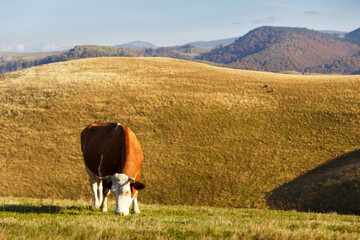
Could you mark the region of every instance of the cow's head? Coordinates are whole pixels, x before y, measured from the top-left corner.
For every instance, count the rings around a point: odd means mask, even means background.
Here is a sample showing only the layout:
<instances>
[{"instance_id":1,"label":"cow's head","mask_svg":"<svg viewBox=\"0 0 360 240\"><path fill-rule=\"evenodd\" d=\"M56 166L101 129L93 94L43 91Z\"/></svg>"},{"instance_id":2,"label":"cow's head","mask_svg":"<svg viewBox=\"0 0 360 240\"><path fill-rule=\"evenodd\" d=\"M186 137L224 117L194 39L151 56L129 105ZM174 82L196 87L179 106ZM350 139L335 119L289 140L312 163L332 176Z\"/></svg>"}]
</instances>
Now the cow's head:
<instances>
[{"instance_id":1,"label":"cow's head","mask_svg":"<svg viewBox=\"0 0 360 240\"><path fill-rule=\"evenodd\" d=\"M146 186L139 182L135 182L135 179L124 174L115 173L115 174L111 176L102 177L105 179L110 180L112 181L111 190L115 197L116 201L116 205L115 214L122 216L125 216L129 214L129 208L133 200L132 195L132 187L137 190L141 190L145 188L145 187ZM137 195L133 195L134 197Z\"/></svg>"}]
</instances>

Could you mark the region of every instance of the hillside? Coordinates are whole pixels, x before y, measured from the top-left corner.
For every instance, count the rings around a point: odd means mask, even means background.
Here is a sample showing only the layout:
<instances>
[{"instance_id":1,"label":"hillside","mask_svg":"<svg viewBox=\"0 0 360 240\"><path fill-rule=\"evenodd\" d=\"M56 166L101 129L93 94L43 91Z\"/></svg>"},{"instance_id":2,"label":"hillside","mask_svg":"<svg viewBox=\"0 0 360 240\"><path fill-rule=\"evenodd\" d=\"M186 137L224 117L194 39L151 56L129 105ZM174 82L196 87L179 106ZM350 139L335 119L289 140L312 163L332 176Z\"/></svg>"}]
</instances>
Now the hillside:
<instances>
[{"instance_id":1,"label":"hillside","mask_svg":"<svg viewBox=\"0 0 360 240\"><path fill-rule=\"evenodd\" d=\"M26 67L24 63L35 62L41 61L41 59L51 58L49 57L55 55L60 55L64 52L50 52L28 53L10 52L8 51L0 51L0 74L6 72L18 70L23 68L22 63Z\"/></svg>"},{"instance_id":2,"label":"hillside","mask_svg":"<svg viewBox=\"0 0 360 240\"><path fill-rule=\"evenodd\" d=\"M305 73L307 68L312 68L326 64L330 64L337 60L345 60L359 53L360 47L352 44L341 39L336 36L302 28L272 27L261 27L251 31L228 46L217 48L208 53L203 54L199 59L228 65L237 68L277 72L296 71ZM350 74L360 70L358 67L348 72L342 71L330 73L341 73Z\"/></svg>"},{"instance_id":3,"label":"hillside","mask_svg":"<svg viewBox=\"0 0 360 240\"><path fill-rule=\"evenodd\" d=\"M121 57L125 56L129 57L136 56L143 56L144 54L143 50L135 49L128 49L108 46L88 45L80 45L66 51L52 53L28 54L24 54L14 55L18 57L14 57L10 54L3 54L2 58L0 53L0 60L3 59L0 62L0 74L8 72L15 71L27 68L51 63L60 62L83 58L104 57Z\"/></svg>"},{"instance_id":4,"label":"hillside","mask_svg":"<svg viewBox=\"0 0 360 240\"><path fill-rule=\"evenodd\" d=\"M203 47L191 44L185 44L187 45L168 47L162 47L155 49L146 49L145 52L145 56L158 57L166 57L171 58L188 60L192 60L196 57L201 55L201 54L209 52L210 50L214 48L208 47Z\"/></svg>"},{"instance_id":5,"label":"hillside","mask_svg":"<svg viewBox=\"0 0 360 240\"><path fill-rule=\"evenodd\" d=\"M91 58L45 65L0 75L0 134L2 138L0 149L0 196L13 196L49 198L91 199L91 192L81 154L79 136L84 127L96 120L115 121L130 127L137 135L145 154L142 181L148 186L139 196L141 202L148 203L251 207L261 208L268 205L268 195L317 167L360 148L360 94L360 76L300 76L257 72L220 68L203 64L164 58ZM353 196L358 196L360 188L350 187L348 192L334 191L331 195L333 211L348 212L347 208L340 203L354 200ZM360 184L358 176L360 160L352 159L352 169L343 179L341 174L336 175L336 184L350 180L349 186L356 186ZM328 190L316 185L308 191L319 194ZM296 184L297 189L304 186Z\"/></svg>"},{"instance_id":6,"label":"hillside","mask_svg":"<svg viewBox=\"0 0 360 240\"><path fill-rule=\"evenodd\" d=\"M317 66L313 67L305 68L305 72L308 73L332 74L334 73L339 74L360 74L360 55L358 56L354 56L343 59L336 60L330 63Z\"/></svg>"},{"instance_id":7,"label":"hillside","mask_svg":"<svg viewBox=\"0 0 360 240\"><path fill-rule=\"evenodd\" d=\"M360 182L360 148L330 161L318 167L282 186L274 190L268 197L268 204L271 208L284 210L295 209L301 211L317 210L323 212L329 212L338 211L337 208L341 208L343 213L360 214L359 202L352 200L360 198L360 191L357 189ZM343 195L339 201L337 206L334 206L334 199Z\"/></svg>"},{"instance_id":8,"label":"hillside","mask_svg":"<svg viewBox=\"0 0 360 240\"><path fill-rule=\"evenodd\" d=\"M128 44L120 45L113 47L109 46L87 45L80 45L63 52L24 54L12 52L0 52L0 74L8 72L15 71L27 68L51 63L67 61L84 58L103 57L168 57L178 59L192 60L197 56L203 53L209 52L212 48L208 47L204 47L188 44L181 46L165 47L153 48L149 45L147 45L143 42L133 42Z\"/></svg>"},{"instance_id":9,"label":"hillside","mask_svg":"<svg viewBox=\"0 0 360 240\"><path fill-rule=\"evenodd\" d=\"M328 63L306 68L304 72L311 73L332 74L332 73L341 74L360 74L360 51L356 52L358 53L354 53L354 55L350 57L344 57ZM360 28L341 36L339 36L341 39L356 45L360 46Z\"/></svg>"},{"instance_id":10,"label":"hillside","mask_svg":"<svg viewBox=\"0 0 360 240\"><path fill-rule=\"evenodd\" d=\"M354 44L356 44L360 46L360 28L357 29L345 35L345 39L350 42Z\"/></svg>"}]
</instances>

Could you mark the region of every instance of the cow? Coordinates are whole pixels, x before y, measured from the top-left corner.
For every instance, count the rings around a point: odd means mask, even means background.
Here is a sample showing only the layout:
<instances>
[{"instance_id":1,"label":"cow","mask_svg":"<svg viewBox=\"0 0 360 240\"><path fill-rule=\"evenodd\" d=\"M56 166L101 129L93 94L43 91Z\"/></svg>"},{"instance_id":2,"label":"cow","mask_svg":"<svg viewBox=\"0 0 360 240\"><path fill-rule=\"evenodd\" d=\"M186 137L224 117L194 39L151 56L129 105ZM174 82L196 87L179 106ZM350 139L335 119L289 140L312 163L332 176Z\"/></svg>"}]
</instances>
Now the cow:
<instances>
[{"instance_id":1,"label":"cow","mask_svg":"<svg viewBox=\"0 0 360 240\"><path fill-rule=\"evenodd\" d=\"M117 123L99 121L91 124L82 131L81 136L81 148L87 172L89 176L90 185L93 193L94 207L99 208L103 212L107 212L107 199L111 191L114 194L116 201L115 215L125 216L129 214L130 205L132 205L132 213L140 213L137 198L138 190L143 190L146 186L138 181L141 173L141 169L144 159L143 152L139 142L135 135L129 128Z\"/></svg>"}]
</instances>

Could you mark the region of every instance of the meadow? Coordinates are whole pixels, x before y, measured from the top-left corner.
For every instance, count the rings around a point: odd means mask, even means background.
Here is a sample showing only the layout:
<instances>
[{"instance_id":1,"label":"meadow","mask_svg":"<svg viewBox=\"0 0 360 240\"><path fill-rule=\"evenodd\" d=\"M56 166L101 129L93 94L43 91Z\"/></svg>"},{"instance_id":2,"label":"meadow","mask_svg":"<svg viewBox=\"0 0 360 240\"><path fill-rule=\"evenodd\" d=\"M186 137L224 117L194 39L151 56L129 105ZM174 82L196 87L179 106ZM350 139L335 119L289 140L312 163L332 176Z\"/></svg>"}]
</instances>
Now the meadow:
<instances>
[{"instance_id":1,"label":"meadow","mask_svg":"<svg viewBox=\"0 0 360 240\"><path fill-rule=\"evenodd\" d=\"M92 58L45 65L0 75L0 195L6 197L25 197L47 199L64 199L87 200L92 198L80 148L80 134L83 128L97 120L120 122L135 132L143 148L145 157L141 180L148 187L139 194L139 200L151 209L152 204L278 209L322 212L359 213L360 124L360 76L309 76L278 74L228 69L197 63L164 58Z\"/></svg>"},{"instance_id":2,"label":"meadow","mask_svg":"<svg viewBox=\"0 0 360 240\"><path fill-rule=\"evenodd\" d=\"M78 200L61 200L18 198L2 198L0 200L0 239L7 239L360 239L360 217L332 214L301 213L293 211L287 211L256 209L238 209L232 208L181 206L169 206L153 204L141 204L142 213L138 215L129 215L125 217L120 217L113 214L115 202L111 202L111 211L107 213L101 213L96 210L90 210L90 202Z\"/></svg>"}]
</instances>

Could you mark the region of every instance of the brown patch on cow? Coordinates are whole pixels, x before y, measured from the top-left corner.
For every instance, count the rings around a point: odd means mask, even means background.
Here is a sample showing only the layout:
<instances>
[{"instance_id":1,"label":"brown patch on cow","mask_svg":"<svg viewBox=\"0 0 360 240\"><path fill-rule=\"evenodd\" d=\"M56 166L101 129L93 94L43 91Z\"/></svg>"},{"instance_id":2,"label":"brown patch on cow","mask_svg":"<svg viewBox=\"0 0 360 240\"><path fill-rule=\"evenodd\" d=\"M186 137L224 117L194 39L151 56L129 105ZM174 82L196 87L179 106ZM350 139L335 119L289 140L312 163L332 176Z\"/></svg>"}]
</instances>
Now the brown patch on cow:
<instances>
[{"instance_id":1,"label":"brown patch on cow","mask_svg":"<svg viewBox=\"0 0 360 240\"><path fill-rule=\"evenodd\" d=\"M122 173L135 179L137 183L141 173L141 169L144 159L143 152L139 142L134 133L127 127L113 123L100 121L91 124L86 128L83 131L81 135L81 145L84 149L83 153L85 164L94 174L98 173L102 176L112 175L116 173ZM142 189L146 186L140 183L135 187L133 188L132 197L133 197L138 187ZM145 186L142 188L139 186L141 185Z\"/></svg>"}]
</instances>

